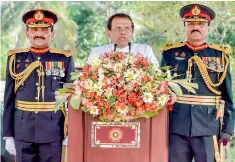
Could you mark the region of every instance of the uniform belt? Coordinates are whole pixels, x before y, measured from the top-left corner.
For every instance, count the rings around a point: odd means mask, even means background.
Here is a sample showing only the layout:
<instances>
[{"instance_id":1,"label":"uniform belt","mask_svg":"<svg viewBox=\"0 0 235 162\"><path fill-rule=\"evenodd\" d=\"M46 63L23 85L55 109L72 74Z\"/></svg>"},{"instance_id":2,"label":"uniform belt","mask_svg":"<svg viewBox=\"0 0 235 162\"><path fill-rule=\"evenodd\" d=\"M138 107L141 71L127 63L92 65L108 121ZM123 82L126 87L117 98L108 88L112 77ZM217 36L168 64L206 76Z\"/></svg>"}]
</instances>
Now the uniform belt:
<instances>
[{"instance_id":1,"label":"uniform belt","mask_svg":"<svg viewBox=\"0 0 235 162\"><path fill-rule=\"evenodd\" d=\"M177 101L175 102L180 103L186 104L201 105L216 106L220 105L221 99L222 99L221 96L205 96L189 95L180 95L182 96L177 96Z\"/></svg>"},{"instance_id":2,"label":"uniform belt","mask_svg":"<svg viewBox=\"0 0 235 162\"><path fill-rule=\"evenodd\" d=\"M41 112L50 111L55 111L56 102L31 102L18 100L17 99L16 104L17 109L25 111Z\"/></svg>"}]
</instances>

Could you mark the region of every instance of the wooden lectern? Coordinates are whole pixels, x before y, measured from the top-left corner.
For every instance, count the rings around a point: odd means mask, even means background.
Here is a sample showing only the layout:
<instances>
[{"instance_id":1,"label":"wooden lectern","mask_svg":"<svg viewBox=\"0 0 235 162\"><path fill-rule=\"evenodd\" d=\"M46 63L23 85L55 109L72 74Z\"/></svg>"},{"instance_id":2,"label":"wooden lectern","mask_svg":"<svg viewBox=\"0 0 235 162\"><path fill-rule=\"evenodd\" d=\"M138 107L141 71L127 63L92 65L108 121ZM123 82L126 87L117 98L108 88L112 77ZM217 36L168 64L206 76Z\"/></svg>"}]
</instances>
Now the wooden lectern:
<instances>
[{"instance_id":1,"label":"wooden lectern","mask_svg":"<svg viewBox=\"0 0 235 162\"><path fill-rule=\"evenodd\" d=\"M168 162L168 109L163 109L157 117L146 119L140 119L136 121L140 123L140 144L139 148L109 148L91 147L91 130L92 121L98 121L91 117L88 113L84 113L79 110L79 111L69 108L68 134L68 162Z\"/></svg>"}]
</instances>

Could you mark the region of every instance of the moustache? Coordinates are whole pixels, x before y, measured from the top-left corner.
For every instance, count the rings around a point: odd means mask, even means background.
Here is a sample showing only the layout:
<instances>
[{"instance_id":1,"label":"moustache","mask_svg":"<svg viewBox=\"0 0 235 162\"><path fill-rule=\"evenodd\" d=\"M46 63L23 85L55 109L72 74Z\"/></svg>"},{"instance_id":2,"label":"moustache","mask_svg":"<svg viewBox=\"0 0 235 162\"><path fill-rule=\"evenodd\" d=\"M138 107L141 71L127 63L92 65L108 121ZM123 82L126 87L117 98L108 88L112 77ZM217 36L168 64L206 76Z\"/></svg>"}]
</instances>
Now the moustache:
<instances>
[{"instance_id":1,"label":"moustache","mask_svg":"<svg viewBox=\"0 0 235 162\"><path fill-rule=\"evenodd\" d=\"M200 34L202 33L198 30L193 30L192 29L191 34L194 32L199 32Z\"/></svg>"},{"instance_id":2,"label":"moustache","mask_svg":"<svg viewBox=\"0 0 235 162\"><path fill-rule=\"evenodd\" d=\"M41 39L45 39L45 37L39 36L35 36L34 39L41 38Z\"/></svg>"}]
</instances>

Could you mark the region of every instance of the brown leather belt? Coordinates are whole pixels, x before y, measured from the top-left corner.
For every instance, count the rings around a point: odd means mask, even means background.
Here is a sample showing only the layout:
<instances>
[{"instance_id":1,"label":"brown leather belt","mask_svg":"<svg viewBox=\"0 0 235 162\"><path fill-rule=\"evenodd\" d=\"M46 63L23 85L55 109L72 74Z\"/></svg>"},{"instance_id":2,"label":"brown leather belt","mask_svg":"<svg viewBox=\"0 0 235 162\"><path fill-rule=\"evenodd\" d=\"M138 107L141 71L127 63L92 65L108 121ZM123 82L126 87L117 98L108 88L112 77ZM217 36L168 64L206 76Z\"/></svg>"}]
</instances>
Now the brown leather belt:
<instances>
[{"instance_id":1,"label":"brown leather belt","mask_svg":"<svg viewBox=\"0 0 235 162\"><path fill-rule=\"evenodd\" d=\"M188 104L195 105L203 105L216 106L220 105L221 99L222 99L221 96L206 96L190 95L180 95L182 96L177 96L177 100L176 103Z\"/></svg>"}]
</instances>

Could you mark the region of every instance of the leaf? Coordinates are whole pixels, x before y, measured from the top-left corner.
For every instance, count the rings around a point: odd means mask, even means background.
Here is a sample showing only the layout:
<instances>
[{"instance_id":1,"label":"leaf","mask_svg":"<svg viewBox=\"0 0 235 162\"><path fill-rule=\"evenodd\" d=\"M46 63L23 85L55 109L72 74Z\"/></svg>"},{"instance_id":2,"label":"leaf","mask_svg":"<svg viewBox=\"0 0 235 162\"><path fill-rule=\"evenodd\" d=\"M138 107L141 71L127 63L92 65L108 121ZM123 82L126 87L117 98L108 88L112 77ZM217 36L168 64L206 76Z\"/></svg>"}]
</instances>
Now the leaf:
<instances>
[{"instance_id":1,"label":"leaf","mask_svg":"<svg viewBox=\"0 0 235 162\"><path fill-rule=\"evenodd\" d=\"M180 84L180 85L189 91L195 94L196 94L196 90L192 87L186 84Z\"/></svg>"},{"instance_id":2,"label":"leaf","mask_svg":"<svg viewBox=\"0 0 235 162\"><path fill-rule=\"evenodd\" d=\"M181 87L176 83L172 82L168 82L169 87L173 90L171 91L173 91L178 95L182 95L183 94L182 91Z\"/></svg>"},{"instance_id":3,"label":"leaf","mask_svg":"<svg viewBox=\"0 0 235 162\"><path fill-rule=\"evenodd\" d=\"M56 95L58 95L66 93L74 93L75 90L74 89L66 88L59 88L58 90L57 88Z\"/></svg>"},{"instance_id":4,"label":"leaf","mask_svg":"<svg viewBox=\"0 0 235 162\"><path fill-rule=\"evenodd\" d=\"M67 98L59 98L61 99L57 98L56 99L55 111L58 111L60 107L60 106L64 104L65 101L66 103Z\"/></svg>"},{"instance_id":5,"label":"leaf","mask_svg":"<svg viewBox=\"0 0 235 162\"><path fill-rule=\"evenodd\" d=\"M87 112L89 110L84 106L81 107L82 111Z\"/></svg>"},{"instance_id":6,"label":"leaf","mask_svg":"<svg viewBox=\"0 0 235 162\"><path fill-rule=\"evenodd\" d=\"M79 72L72 72L70 73L71 77L71 80L75 80L79 78L80 74Z\"/></svg>"},{"instance_id":7,"label":"leaf","mask_svg":"<svg viewBox=\"0 0 235 162\"><path fill-rule=\"evenodd\" d=\"M70 89L74 87L74 84L72 83L64 83L63 86L63 88L66 88Z\"/></svg>"},{"instance_id":8,"label":"leaf","mask_svg":"<svg viewBox=\"0 0 235 162\"><path fill-rule=\"evenodd\" d=\"M161 70L169 70L171 66L164 66L159 68L163 69Z\"/></svg>"},{"instance_id":9,"label":"leaf","mask_svg":"<svg viewBox=\"0 0 235 162\"><path fill-rule=\"evenodd\" d=\"M72 96L70 100L70 103L74 110L78 110L80 106L82 98L80 95L76 95L76 94Z\"/></svg>"},{"instance_id":10,"label":"leaf","mask_svg":"<svg viewBox=\"0 0 235 162\"><path fill-rule=\"evenodd\" d=\"M169 81L172 82L179 84L186 89L191 92L195 94L196 94L196 90L194 89L198 89L198 84L196 83L191 83L186 80L188 79L180 79L176 80Z\"/></svg>"},{"instance_id":11,"label":"leaf","mask_svg":"<svg viewBox=\"0 0 235 162\"><path fill-rule=\"evenodd\" d=\"M196 83L191 83L186 80L188 79L177 79L175 80L170 81L173 82L181 84L179 85L185 84L193 88L198 89L198 84Z\"/></svg>"},{"instance_id":12,"label":"leaf","mask_svg":"<svg viewBox=\"0 0 235 162\"><path fill-rule=\"evenodd\" d=\"M138 115L138 118L142 117L147 118L153 117L159 114L159 112L158 111L154 111L152 112L148 111L146 112L145 112L141 114Z\"/></svg>"}]
</instances>

